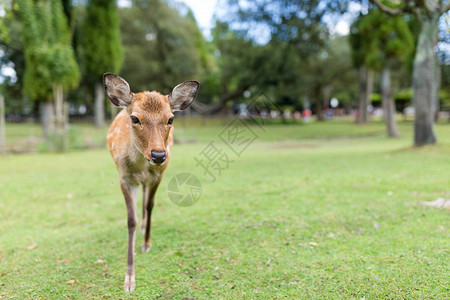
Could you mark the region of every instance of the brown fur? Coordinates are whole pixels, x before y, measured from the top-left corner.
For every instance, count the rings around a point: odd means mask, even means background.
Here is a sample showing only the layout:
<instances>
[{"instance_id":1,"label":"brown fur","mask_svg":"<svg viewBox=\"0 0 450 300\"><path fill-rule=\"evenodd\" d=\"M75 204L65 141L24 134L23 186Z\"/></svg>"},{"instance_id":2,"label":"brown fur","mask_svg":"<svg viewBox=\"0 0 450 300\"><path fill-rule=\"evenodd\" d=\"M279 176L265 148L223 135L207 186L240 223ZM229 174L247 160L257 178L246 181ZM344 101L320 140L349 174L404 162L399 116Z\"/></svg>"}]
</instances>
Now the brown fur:
<instances>
[{"instance_id":1,"label":"brown fur","mask_svg":"<svg viewBox=\"0 0 450 300\"><path fill-rule=\"evenodd\" d=\"M173 142L173 126L167 125L168 119L173 116L170 107L168 97L153 91L134 94L134 96L130 106L119 113L111 125L107 135L107 146L119 171L123 170L136 172L136 168L140 171L146 171L147 168L156 173L162 173L167 166L170 159L170 152ZM160 151L166 150L166 161L162 166L154 165L146 166L144 160L151 160L151 150ZM149 176L141 176L134 181L138 184L148 183ZM139 119L141 124L136 125L131 123L130 118L131 114ZM142 155L136 154L137 149Z\"/></svg>"},{"instance_id":2,"label":"brown fur","mask_svg":"<svg viewBox=\"0 0 450 300\"><path fill-rule=\"evenodd\" d=\"M103 78L106 93L112 103L118 106L126 107L116 116L107 133L107 146L119 172L120 184L127 208L128 230L129 234L128 243L127 268L124 286L126 292L132 292L135 288L134 252L135 242L135 233L137 225L137 211L136 204L139 184L143 186L143 215L141 223L141 229L144 233L144 241L141 249L143 253L151 251L151 216L154 204L154 196L170 160L171 149L173 142L173 125L168 124L168 120L173 116L172 110L184 109L190 105L195 98L199 85L198 81L187 81L176 86L170 95L162 95L155 91L150 92L132 93L127 82L117 75L110 73L105 73ZM152 151L159 152L165 151L165 161L161 164L155 164L152 159ZM140 120L138 124L133 124L131 120L132 115Z\"/></svg>"},{"instance_id":3,"label":"brown fur","mask_svg":"<svg viewBox=\"0 0 450 300\"><path fill-rule=\"evenodd\" d=\"M173 116L168 98L156 92L142 92L134 95L131 104L120 112L110 126L107 136L107 145L119 172L121 188L127 205L129 234L128 248L128 265L125 280L125 291L133 291L135 287L134 256L135 232L137 225L137 217L135 201L135 196L138 185L143 185L143 215L141 223L141 229L144 233L144 241L141 252L148 252L151 248L151 215L154 204L154 195L170 160L170 152L173 142L173 126L167 124L169 118ZM151 150L160 151L166 150L166 160L163 165L152 165L147 162L151 159ZM140 124L132 124L130 120L131 115L135 116L140 120Z\"/></svg>"}]
</instances>

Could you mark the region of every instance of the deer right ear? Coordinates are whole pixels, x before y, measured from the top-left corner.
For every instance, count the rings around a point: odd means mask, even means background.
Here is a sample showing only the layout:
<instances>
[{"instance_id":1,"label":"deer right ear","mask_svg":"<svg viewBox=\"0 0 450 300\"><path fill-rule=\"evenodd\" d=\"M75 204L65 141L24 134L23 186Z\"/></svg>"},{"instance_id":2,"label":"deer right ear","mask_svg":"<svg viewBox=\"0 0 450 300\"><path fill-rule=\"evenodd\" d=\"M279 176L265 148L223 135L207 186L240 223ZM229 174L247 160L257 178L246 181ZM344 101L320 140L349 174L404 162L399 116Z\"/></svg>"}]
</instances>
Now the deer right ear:
<instances>
[{"instance_id":1,"label":"deer right ear","mask_svg":"<svg viewBox=\"0 0 450 300\"><path fill-rule=\"evenodd\" d=\"M114 105L120 107L126 107L130 105L133 98L133 94L130 89L129 85L124 79L119 76L112 73L103 73L103 80L105 91L107 96Z\"/></svg>"},{"instance_id":2,"label":"deer right ear","mask_svg":"<svg viewBox=\"0 0 450 300\"><path fill-rule=\"evenodd\" d=\"M179 111L184 110L191 105L195 98L200 84L198 81L186 81L177 85L168 96L171 105L172 111Z\"/></svg>"}]
</instances>

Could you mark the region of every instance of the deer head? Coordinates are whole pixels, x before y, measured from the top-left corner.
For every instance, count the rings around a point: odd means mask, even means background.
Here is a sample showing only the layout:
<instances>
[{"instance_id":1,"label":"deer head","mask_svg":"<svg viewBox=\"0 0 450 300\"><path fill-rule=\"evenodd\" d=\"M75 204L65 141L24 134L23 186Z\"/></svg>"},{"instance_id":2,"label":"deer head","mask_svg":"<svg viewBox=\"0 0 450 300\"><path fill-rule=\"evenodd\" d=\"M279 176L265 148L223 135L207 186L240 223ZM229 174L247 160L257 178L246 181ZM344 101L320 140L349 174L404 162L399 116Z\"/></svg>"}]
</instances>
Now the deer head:
<instances>
[{"instance_id":1,"label":"deer head","mask_svg":"<svg viewBox=\"0 0 450 300\"><path fill-rule=\"evenodd\" d=\"M173 112L183 110L189 107L195 99L199 86L199 81L186 81L175 86L170 94L163 95L155 91L150 92L132 93L128 83L124 79L117 75L110 73L104 73L103 79L106 95L115 106L125 108L130 118L131 136L131 140L134 145L144 156L150 164L163 165L167 157L166 152L169 134L172 129L172 125L174 118Z\"/></svg>"}]
</instances>

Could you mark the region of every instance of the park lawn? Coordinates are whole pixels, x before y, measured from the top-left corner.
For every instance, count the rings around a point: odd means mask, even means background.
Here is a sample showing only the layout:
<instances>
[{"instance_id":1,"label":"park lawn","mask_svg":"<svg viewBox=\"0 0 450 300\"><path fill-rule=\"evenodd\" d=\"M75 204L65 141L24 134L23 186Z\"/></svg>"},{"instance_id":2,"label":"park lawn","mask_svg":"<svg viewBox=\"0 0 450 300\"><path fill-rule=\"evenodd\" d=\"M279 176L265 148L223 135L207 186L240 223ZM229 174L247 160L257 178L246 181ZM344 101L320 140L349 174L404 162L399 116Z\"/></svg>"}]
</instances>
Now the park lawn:
<instances>
[{"instance_id":1,"label":"park lawn","mask_svg":"<svg viewBox=\"0 0 450 300\"><path fill-rule=\"evenodd\" d=\"M276 140L316 138L351 137L355 137L365 135L377 135L385 132L384 123L377 121L361 126L350 126L351 122L344 120L329 122L307 124L300 122L296 123L290 120L287 124L282 124L276 120L267 122L276 123L267 127L265 131L258 132L258 139L271 141ZM46 142L42 135L42 129L38 124L28 123L8 123L6 126L6 147L9 152L27 153L40 152L48 152L51 148L51 142ZM231 119L211 118L187 118L179 117L177 120L177 133L176 138L180 143L203 142L209 142L211 138L216 136L230 123ZM96 128L90 124L86 123L72 123L69 127L67 138L69 150L75 150L95 148L104 148L106 141L106 135L107 127L103 128ZM400 122L400 128L408 131L411 127L411 122ZM254 124L250 119L245 122L249 124Z\"/></svg>"},{"instance_id":2,"label":"park lawn","mask_svg":"<svg viewBox=\"0 0 450 300\"><path fill-rule=\"evenodd\" d=\"M180 127L175 136L186 142L175 145L170 165L156 196L153 224L153 248L150 253L140 254L141 233L136 236L136 291L130 295L123 292L123 282L126 265L127 232L125 207L118 184L117 172L106 150L73 151L65 154L25 154L0 157L0 298L112 298L138 299L159 298L231 299L300 298L383 298L402 299L406 298L443 299L450 294L449 269L449 210L422 206L421 202L450 197L450 124L443 123L436 126L439 144L431 147L411 148L412 123L401 123L402 139L387 140L381 122L359 127L347 122L328 122L324 124L273 125L264 127L250 126L257 138L238 156L234 155L219 138L226 125ZM202 182L202 198L191 207L179 207L170 202L166 190L171 177L182 172L194 173ZM196 164L196 160L211 141L234 161L212 182Z\"/></svg>"}]
</instances>

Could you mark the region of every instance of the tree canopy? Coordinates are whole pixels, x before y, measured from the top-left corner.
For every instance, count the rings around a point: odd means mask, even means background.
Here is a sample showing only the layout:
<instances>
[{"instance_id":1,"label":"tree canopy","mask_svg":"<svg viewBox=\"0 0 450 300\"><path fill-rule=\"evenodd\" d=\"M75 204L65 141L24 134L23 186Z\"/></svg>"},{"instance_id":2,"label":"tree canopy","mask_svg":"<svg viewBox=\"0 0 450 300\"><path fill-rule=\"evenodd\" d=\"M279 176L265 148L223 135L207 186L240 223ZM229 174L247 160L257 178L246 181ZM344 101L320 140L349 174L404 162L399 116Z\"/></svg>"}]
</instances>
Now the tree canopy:
<instances>
[{"instance_id":1,"label":"tree canopy","mask_svg":"<svg viewBox=\"0 0 450 300\"><path fill-rule=\"evenodd\" d=\"M164 1L160 0L133 0L131 7L121 9L120 14L122 20L121 27L123 34L123 43L126 55L122 74L126 77L133 89L138 90L158 90L169 94L175 84L188 80L198 79L208 69L211 64L206 44L202 35L191 12L186 9L184 14Z\"/></svg>"},{"instance_id":2,"label":"tree canopy","mask_svg":"<svg viewBox=\"0 0 450 300\"><path fill-rule=\"evenodd\" d=\"M117 5L115 0L89 0L86 10L86 14L81 31L81 41L80 50L84 76L92 82L99 82L103 73L108 72L116 73L120 71L123 61L123 49L121 40L121 36L119 24L119 18L117 10Z\"/></svg>"},{"instance_id":3,"label":"tree canopy","mask_svg":"<svg viewBox=\"0 0 450 300\"><path fill-rule=\"evenodd\" d=\"M35 2L31 0L18 0L23 23L23 39L25 47L25 60L24 91L32 100L47 100L51 98L52 94L52 89L54 84L61 84L64 88L69 89L76 87L80 79L80 75L74 53L71 43L71 39L65 16L63 12L61 2L57 0L41 1Z\"/></svg>"},{"instance_id":4,"label":"tree canopy","mask_svg":"<svg viewBox=\"0 0 450 300\"><path fill-rule=\"evenodd\" d=\"M380 71L384 65L394 60L403 62L409 57L414 50L414 37L404 16L399 16L389 17L384 14L378 9L373 9L366 15L360 16L352 25L350 39L353 49L352 54L353 62L357 65L363 64L370 69Z\"/></svg>"}]
</instances>

